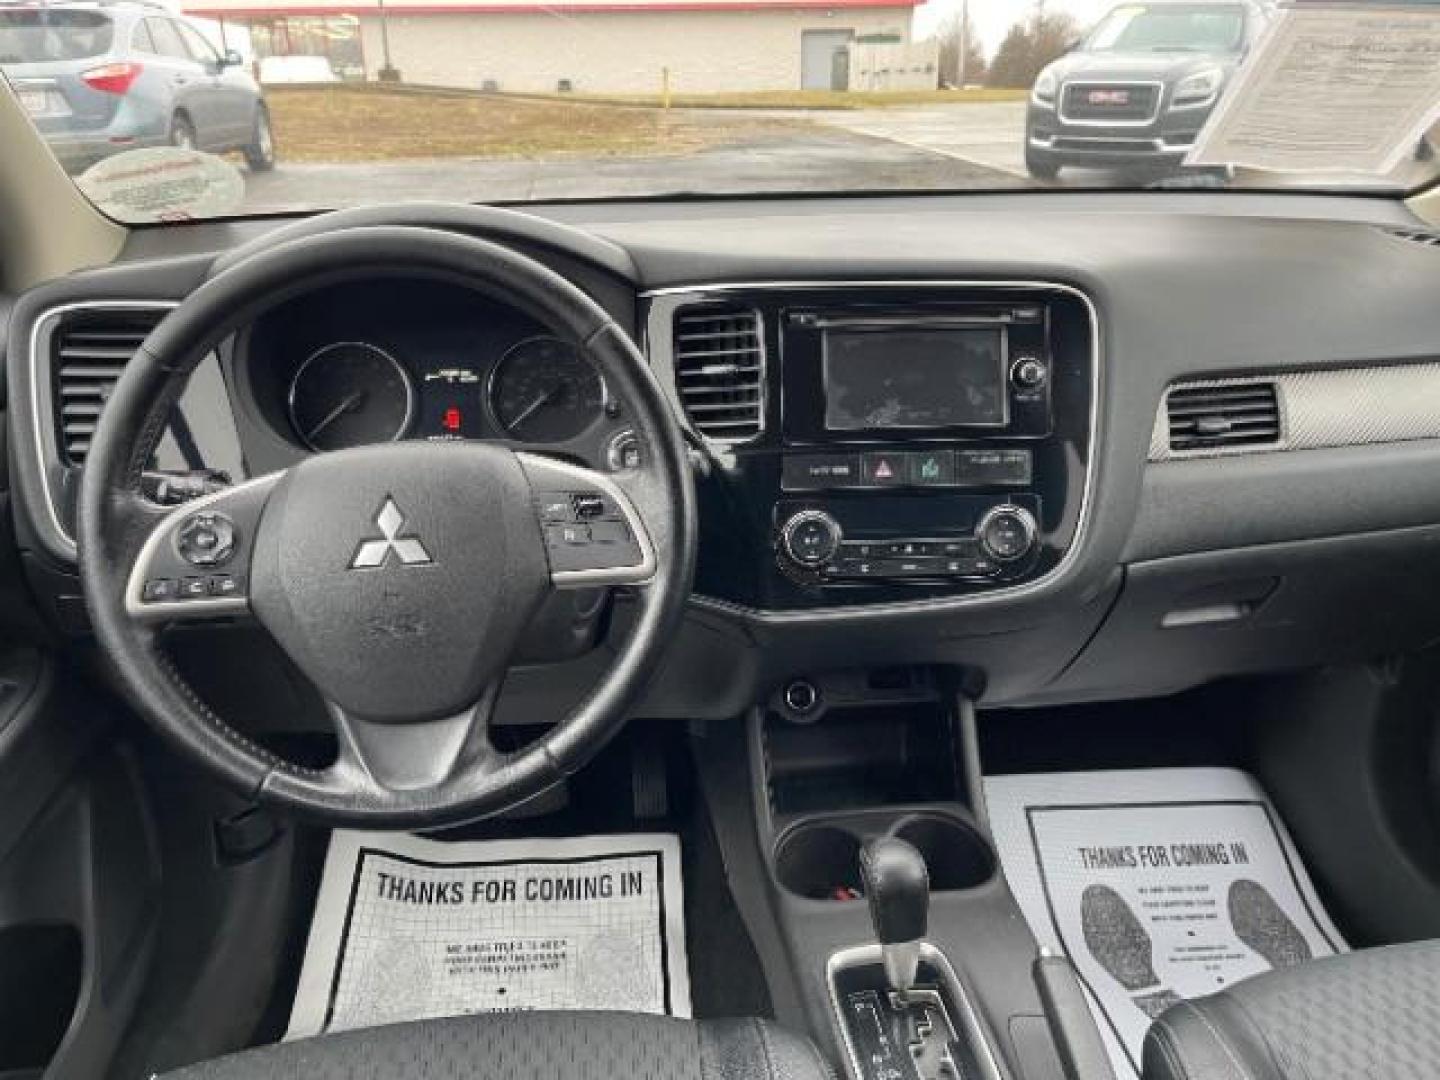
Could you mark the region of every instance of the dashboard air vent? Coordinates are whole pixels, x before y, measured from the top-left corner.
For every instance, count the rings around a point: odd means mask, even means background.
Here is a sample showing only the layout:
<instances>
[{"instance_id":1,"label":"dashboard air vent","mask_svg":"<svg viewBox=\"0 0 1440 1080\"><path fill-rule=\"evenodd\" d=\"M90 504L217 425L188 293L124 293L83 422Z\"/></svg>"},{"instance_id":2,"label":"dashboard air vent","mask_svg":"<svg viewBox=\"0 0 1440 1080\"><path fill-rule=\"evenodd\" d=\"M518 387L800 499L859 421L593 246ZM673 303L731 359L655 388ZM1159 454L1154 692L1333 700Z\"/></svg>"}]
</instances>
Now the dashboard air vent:
<instances>
[{"instance_id":1,"label":"dashboard air vent","mask_svg":"<svg viewBox=\"0 0 1440 1080\"><path fill-rule=\"evenodd\" d=\"M1417 229L1392 228L1385 230L1391 235L1402 240L1440 249L1440 231Z\"/></svg>"},{"instance_id":2,"label":"dashboard air vent","mask_svg":"<svg viewBox=\"0 0 1440 1080\"><path fill-rule=\"evenodd\" d=\"M1170 449L1176 452L1214 450L1279 442L1280 416L1276 386L1272 381L1234 384L1180 387L1170 390L1167 399Z\"/></svg>"},{"instance_id":3,"label":"dashboard air vent","mask_svg":"<svg viewBox=\"0 0 1440 1080\"><path fill-rule=\"evenodd\" d=\"M759 311L749 308L722 306L684 308L676 314L674 325L674 363L676 384L682 406L696 431L715 441L738 442L757 437L764 425L764 348Z\"/></svg>"},{"instance_id":4,"label":"dashboard air vent","mask_svg":"<svg viewBox=\"0 0 1440 1080\"><path fill-rule=\"evenodd\" d=\"M160 309L95 309L78 311L64 317L51 338L51 360L58 441L64 463L78 468L85 461L102 409L125 365L166 312Z\"/></svg>"}]
</instances>

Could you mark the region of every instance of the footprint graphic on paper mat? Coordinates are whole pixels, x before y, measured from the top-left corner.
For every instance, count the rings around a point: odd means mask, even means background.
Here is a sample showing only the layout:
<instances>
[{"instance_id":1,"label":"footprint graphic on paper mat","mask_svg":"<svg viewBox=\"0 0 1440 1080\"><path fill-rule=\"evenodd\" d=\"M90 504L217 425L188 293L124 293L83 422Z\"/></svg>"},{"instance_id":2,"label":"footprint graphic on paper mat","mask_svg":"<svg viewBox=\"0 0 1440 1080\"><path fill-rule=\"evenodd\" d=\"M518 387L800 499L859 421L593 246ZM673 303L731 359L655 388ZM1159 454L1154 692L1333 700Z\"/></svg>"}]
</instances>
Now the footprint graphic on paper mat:
<instances>
[{"instance_id":1,"label":"footprint graphic on paper mat","mask_svg":"<svg viewBox=\"0 0 1440 1080\"><path fill-rule=\"evenodd\" d=\"M1142 923L1118 892L1105 885L1090 885L1082 892L1081 917L1084 940L1089 951L1104 970L1131 994L1133 1003L1153 1019L1181 999L1173 991L1162 987L1153 966L1153 943Z\"/></svg>"},{"instance_id":2,"label":"footprint graphic on paper mat","mask_svg":"<svg viewBox=\"0 0 1440 1080\"><path fill-rule=\"evenodd\" d=\"M1239 939L1276 969L1290 967L1310 960L1313 954L1309 944L1296 926L1264 886L1250 879L1239 879L1231 884L1228 894L1229 919Z\"/></svg>"}]
</instances>

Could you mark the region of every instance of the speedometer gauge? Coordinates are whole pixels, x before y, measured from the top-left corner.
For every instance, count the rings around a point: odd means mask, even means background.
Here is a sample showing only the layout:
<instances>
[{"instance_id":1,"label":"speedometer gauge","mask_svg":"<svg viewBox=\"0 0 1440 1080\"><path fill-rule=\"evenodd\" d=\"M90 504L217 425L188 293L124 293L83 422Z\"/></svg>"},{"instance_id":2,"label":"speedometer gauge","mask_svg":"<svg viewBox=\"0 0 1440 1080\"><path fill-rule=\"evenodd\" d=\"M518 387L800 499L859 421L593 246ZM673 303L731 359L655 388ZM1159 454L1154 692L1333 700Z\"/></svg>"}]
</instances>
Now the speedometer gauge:
<instances>
[{"instance_id":1,"label":"speedometer gauge","mask_svg":"<svg viewBox=\"0 0 1440 1080\"><path fill-rule=\"evenodd\" d=\"M554 337L542 336L525 340L512 347L492 370L488 390L488 404L495 421L511 439L528 442L564 442L582 433L599 419L604 409L604 389L599 373L577 347Z\"/></svg>"},{"instance_id":2,"label":"speedometer gauge","mask_svg":"<svg viewBox=\"0 0 1440 1080\"><path fill-rule=\"evenodd\" d=\"M296 371L289 388L289 411L293 429L302 442L315 452L397 440L409 431L415 407L415 392L409 376L393 356L376 346L365 342L341 342L325 346L309 356Z\"/></svg>"}]
</instances>

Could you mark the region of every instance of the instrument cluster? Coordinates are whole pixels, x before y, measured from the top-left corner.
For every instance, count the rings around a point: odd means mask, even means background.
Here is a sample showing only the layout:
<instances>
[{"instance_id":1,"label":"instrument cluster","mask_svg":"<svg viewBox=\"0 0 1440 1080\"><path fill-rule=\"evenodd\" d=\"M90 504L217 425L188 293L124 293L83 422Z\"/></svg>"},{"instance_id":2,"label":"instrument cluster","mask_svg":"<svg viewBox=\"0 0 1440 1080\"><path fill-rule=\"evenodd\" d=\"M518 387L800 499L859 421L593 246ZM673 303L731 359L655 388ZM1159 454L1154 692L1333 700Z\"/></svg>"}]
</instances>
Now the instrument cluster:
<instances>
[{"instance_id":1,"label":"instrument cluster","mask_svg":"<svg viewBox=\"0 0 1440 1080\"><path fill-rule=\"evenodd\" d=\"M600 373L581 349L520 312L467 290L441 283L404 280L347 284L297 298L259 320L240 344L242 368L254 403L270 431L301 451L324 452L402 439L484 439L565 452L592 463L621 467L630 450L619 402L612 399Z\"/></svg>"}]
</instances>

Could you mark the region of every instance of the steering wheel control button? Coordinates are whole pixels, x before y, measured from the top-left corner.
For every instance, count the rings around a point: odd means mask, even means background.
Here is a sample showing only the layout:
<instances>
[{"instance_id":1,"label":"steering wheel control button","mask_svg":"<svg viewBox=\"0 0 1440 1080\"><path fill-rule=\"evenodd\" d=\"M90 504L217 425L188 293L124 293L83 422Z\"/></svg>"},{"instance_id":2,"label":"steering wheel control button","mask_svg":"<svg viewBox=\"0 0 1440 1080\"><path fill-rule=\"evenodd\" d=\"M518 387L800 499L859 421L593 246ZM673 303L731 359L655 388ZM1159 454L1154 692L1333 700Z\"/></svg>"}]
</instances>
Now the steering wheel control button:
<instances>
[{"instance_id":1,"label":"steering wheel control button","mask_svg":"<svg viewBox=\"0 0 1440 1080\"><path fill-rule=\"evenodd\" d=\"M163 578L157 578L146 581L143 587L142 596L143 601L147 603L169 602L175 600L178 595L178 583L175 579Z\"/></svg>"},{"instance_id":2,"label":"steering wheel control button","mask_svg":"<svg viewBox=\"0 0 1440 1080\"><path fill-rule=\"evenodd\" d=\"M572 498L572 507L575 519L579 521L590 521L600 518L615 516L603 497L596 493L577 493Z\"/></svg>"},{"instance_id":3,"label":"steering wheel control button","mask_svg":"<svg viewBox=\"0 0 1440 1080\"><path fill-rule=\"evenodd\" d=\"M544 492L539 496L539 509L542 522L547 524L566 523L573 520L573 508L570 493L562 492Z\"/></svg>"},{"instance_id":4,"label":"steering wheel control button","mask_svg":"<svg viewBox=\"0 0 1440 1080\"><path fill-rule=\"evenodd\" d=\"M210 567L224 565L234 555L236 544L236 530L234 524L228 516L220 513L207 511L193 514L185 518L177 528L175 536L176 550L187 563L197 567Z\"/></svg>"},{"instance_id":5,"label":"steering wheel control button","mask_svg":"<svg viewBox=\"0 0 1440 1080\"><path fill-rule=\"evenodd\" d=\"M823 566L838 552L842 538L842 531L838 522L824 511L811 510L797 513L785 523L781 535L782 549L789 558L802 566L813 568Z\"/></svg>"},{"instance_id":6,"label":"steering wheel control button","mask_svg":"<svg viewBox=\"0 0 1440 1080\"><path fill-rule=\"evenodd\" d=\"M225 598L239 595L239 582L233 576L226 574L210 575L207 581L207 591L209 596Z\"/></svg>"},{"instance_id":7,"label":"steering wheel control button","mask_svg":"<svg viewBox=\"0 0 1440 1080\"><path fill-rule=\"evenodd\" d=\"M976 531L983 552L999 562L1013 562L1026 556L1034 549L1038 533L1038 527L1032 514L1024 508L1011 505L1001 505L991 509L982 517Z\"/></svg>"},{"instance_id":8,"label":"steering wheel control button","mask_svg":"<svg viewBox=\"0 0 1440 1080\"><path fill-rule=\"evenodd\" d=\"M179 591L180 599L185 600L198 599L209 595L209 590L207 579L202 577L187 577L180 582Z\"/></svg>"},{"instance_id":9,"label":"steering wheel control button","mask_svg":"<svg viewBox=\"0 0 1440 1080\"><path fill-rule=\"evenodd\" d=\"M643 555L630 530L622 520L601 520L591 524L558 524L546 526L547 546L553 571L573 571L602 570L637 565L643 561Z\"/></svg>"},{"instance_id":10,"label":"steering wheel control button","mask_svg":"<svg viewBox=\"0 0 1440 1080\"><path fill-rule=\"evenodd\" d=\"M644 462L639 439L633 431L625 430L614 436L608 444L605 451L606 463L612 472L637 469Z\"/></svg>"}]
</instances>

